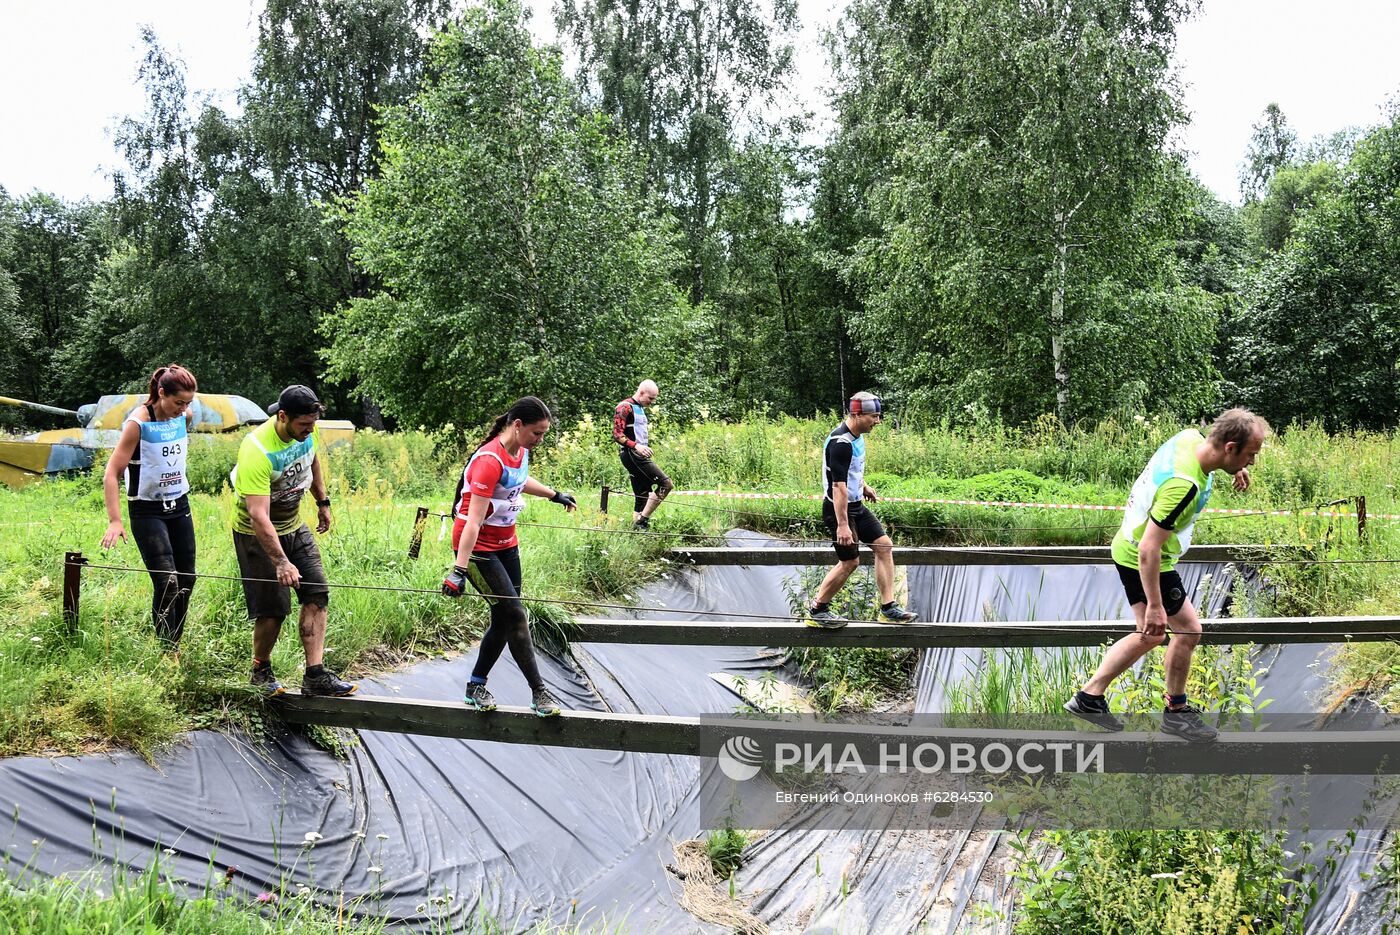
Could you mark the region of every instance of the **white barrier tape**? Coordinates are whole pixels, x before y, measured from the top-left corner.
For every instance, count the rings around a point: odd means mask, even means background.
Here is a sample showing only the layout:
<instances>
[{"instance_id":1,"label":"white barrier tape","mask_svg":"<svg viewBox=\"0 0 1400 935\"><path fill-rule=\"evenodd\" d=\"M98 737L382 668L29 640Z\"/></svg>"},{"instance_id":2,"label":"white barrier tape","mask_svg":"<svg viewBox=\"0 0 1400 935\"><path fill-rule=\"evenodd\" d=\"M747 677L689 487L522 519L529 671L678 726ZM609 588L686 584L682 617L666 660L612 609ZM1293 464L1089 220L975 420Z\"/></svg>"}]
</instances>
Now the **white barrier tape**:
<instances>
[{"instance_id":1,"label":"white barrier tape","mask_svg":"<svg viewBox=\"0 0 1400 935\"><path fill-rule=\"evenodd\" d=\"M895 497L879 497L879 502L893 502L972 506L1099 511L1123 511L1125 507L1118 505L1046 503L1041 502L993 501L962 499ZM671 496L710 496L732 499L821 500L821 495L810 494L758 493L715 490L674 490ZM1209 514L1279 516L1292 515L1337 518L1356 518L1355 512L1279 510L1263 511L1240 508L1208 508L1202 512ZM1400 520L1400 514L1368 514L1368 520Z\"/></svg>"}]
</instances>

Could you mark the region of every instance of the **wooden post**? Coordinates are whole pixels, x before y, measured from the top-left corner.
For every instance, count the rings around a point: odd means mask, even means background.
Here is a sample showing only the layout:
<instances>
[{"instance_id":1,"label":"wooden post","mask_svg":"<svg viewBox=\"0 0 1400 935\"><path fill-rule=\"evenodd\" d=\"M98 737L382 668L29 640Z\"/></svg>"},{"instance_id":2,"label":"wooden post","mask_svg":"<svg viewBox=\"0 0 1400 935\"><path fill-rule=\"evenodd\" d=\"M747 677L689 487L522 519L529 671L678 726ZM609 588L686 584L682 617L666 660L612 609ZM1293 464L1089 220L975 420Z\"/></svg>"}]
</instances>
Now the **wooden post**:
<instances>
[{"instance_id":1,"label":"wooden post","mask_svg":"<svg viewBox=\"0 0 1400 935\"><path fill-rule=\"evenodd\" d=\"M1356 497L1356 503L1358 527L1358 539L1364 539L1364 535L1366 527L1367 519L1366 497L1363 495Z\"/></svg>"},{"instance_id":2,"label":"wooden post","mask_svg":"<svg viewBox=\"0 0 1400 935\"><path fill-rule=\"evenodd\" d=\"M607 514L610 489L609 485L603 485L601 488L600 499L600 512L605 515Z\"/></svg>"},{"instance_id":3,"label":"wooden post","mask_svg":"<svg viewBox=\"0 0 1400 935\"><path fill-rule=\"evenodd\" d=\"M417 510L408 550L408 558L416 560L419 556L425 526L429 511L427 507L419 506Z\"/></svg>"},{"instance_id":4,"label":"wooden post","mask_svg":"<svg viewBox=\"0 0 1400 935\"><path fill-rule=\"evenodd\" d=\"M64 567L64 579L62 601L64 618L70 633L77 633L80 604L81 570L86 561L80 551L65 552Z\"/></svg>"}]
</instances>

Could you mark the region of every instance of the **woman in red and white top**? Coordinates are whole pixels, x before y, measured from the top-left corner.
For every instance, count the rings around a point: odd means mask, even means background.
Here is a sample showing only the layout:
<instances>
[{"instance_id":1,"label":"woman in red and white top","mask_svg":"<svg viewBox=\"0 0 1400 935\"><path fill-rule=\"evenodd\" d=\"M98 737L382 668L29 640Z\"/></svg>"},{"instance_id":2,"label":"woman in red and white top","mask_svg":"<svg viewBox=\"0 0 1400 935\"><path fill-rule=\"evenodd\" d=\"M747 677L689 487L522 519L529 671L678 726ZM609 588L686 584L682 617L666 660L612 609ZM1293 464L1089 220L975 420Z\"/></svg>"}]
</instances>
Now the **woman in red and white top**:
<instances>
[{"instance_id":1,"label":"woman in red and white top","mask_svg":"<svg viewBox=\"0 0 1400 935\"><path fill-rule=\"evenodd\" d=\"M529 453L544 437L552 423L549 410L540 399L529 395L516 401L493 425L489 433L465 466L454 500L453 546L456 551L455 566L443 581L442 592L450 597L460 597L468 580L490 603L490 624L482 638L477 659L463 699L468 706L484 711L494 710L497 704L485 685L490 671L507 645L532 690L532 710L542 718L559 714L558 702L547 689L538 671L525 607L520 599L522 576L515 522L524 508L523 493L546 498L573 512L578 507L572 495L551 489L529 477Z\"/></svg>"}]
</instances>

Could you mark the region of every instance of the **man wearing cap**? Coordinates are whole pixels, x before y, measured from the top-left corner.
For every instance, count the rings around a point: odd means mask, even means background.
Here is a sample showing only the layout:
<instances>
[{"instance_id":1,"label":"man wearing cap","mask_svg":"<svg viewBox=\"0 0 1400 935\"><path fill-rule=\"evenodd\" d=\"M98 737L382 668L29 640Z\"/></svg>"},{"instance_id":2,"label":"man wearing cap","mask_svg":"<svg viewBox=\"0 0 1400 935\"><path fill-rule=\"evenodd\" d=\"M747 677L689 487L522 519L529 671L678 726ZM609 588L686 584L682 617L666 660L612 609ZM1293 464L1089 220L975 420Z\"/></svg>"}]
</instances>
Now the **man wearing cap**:
<instances>
[{"instance_id":1,"label":"man wearing cap","mask_svg":"<svg viewBox=\"0 0 1400 935\"><path fill-rule=\"evenodd\" d=\"M296 590L300 607L299 631L307 662L302 684L303 694L337 696L352 694L358 686L344 681L322 664L329 593L317 543L299 514L302 495L309 487L318 507L318 533L326 533L331 525L330 505L320 460L320 435L317 422L324 410L314 392L306 386L292 385L282 391L277 402L267 408L271 418L244 437L231 479L235 494L233 537L249 618L254 620L252 683L273 696L284 690L272 671L270 657L285 617L290 611L290 589Z\"/></svg>"},{"instance_id":2,"label":"man wearing cap","mask_svg":"<svg viewBox=\"0 0 1400 935\"><path fill-rule=\"evenodd\" d=\"M826 438L823 454L823 520L833 535L833 543L838 562L825 577L809 610L809 625L824 628L841 628L848 622L830 611L830 603L858 566L859 549L857 541L870 545L875 553L876 580L881 602L880 617L892 622L907 623L917 620L917 614L903 608L894 598L894 579L893 544L877 517L865 505L865 500L876 501L876 492L864 483L865 459L865 435L882 422L882 401L872 393L860 392L850 399L846 418Z\"/></svg>"},{"instance_id":3,"label":"man wearing cap","mask_svg":"<svg viewBox=\"0 0 1400 935\"><path fill-rule=\"evenodd\" d=\"M651 516L674 487L672 481L652 460L652 450L649 446L649 423L646 408L656 401L660 390L654 381L647 379L640 382L634 394L615 406L613 432L614 440L620 447L620 458L629 475L634 494L634 528L645 530L649 528Z\"/></svg>"}]
</instances>

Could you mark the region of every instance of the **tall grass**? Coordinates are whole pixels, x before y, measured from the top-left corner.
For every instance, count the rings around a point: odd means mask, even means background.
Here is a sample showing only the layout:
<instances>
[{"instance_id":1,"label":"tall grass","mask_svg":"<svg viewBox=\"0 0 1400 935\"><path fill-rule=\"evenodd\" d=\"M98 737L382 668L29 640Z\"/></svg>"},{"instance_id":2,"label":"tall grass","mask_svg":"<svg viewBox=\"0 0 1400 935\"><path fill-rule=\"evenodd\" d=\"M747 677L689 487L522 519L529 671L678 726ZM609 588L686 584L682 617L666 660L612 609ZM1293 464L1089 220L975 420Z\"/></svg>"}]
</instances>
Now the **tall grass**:
<instances>
[{"instance_id":1,"label":"tall grass","mask_svg":"<svg viewBox=\"0 0 1400 935\"><path fill-rule=\"evenodd\" d=\"M149 629L149 583L143 576L92 569L84 573L83 614L77 634L68 634L59 614L63 551L80 547L96 562L140 566L134 544L100 557L95 547L104 527L98 466L91 475L0 491L0 610L7 620L0 642L0 755L121 744L147 753L182 729L259 716L244 685L249 634L237 583L204 579L197 584L179 665L164 656ZM887 496L1119 503L1148 454L1179 426L1148 421L1067 430L1048 418L1018 430L995 425L877 428L870 445L870 479ZM418 562L404 556L415 505L444 509L471 436L360 432L353 447L333 448L328 457L337 526L321 543L331 580L434 590L449 556L434 518ZM669 425L658 419L657 459L682 486L810 492L816 488L820 442L835 420L750 419L738 424ZM1221 488L1212 505L1264 509L1365 493L1372 513L1400 511L1389 483L1399 443L1394 435L1363 433L1331 437L1307 426L1290 430L1264 448L1247 496ZM328 660L353 676L393 666L414 656L469 650L485 622L484 606L471 599L454 604L434 595L336 590L332 595ZM657 569L671 539L523 526L527 594L539 597L624 596ZM1107 542L1119 514L883 503L876 506L898 542ZM556 442L538 452L535 472L552 484L577 490L586 509L571 519L550 504L532 503L524 521L593 526L624 525L630 511L615 498L610 521L596 513L596 489L603 483L626 489L607 422L586 419L557 427ZM1267 569L1275 604L1267 611L1299 614L1393 612L1400 608L1400 564L1314 567L1279 565ZM1301 542L1328 558L1400 557L1398 524L1373 521L1364 544L1356 541L1354 524L1315 517L1203 518L1196 541ZM706 500L672 497L658 515L658 529L699 535L743 524L824 542L815 501ZM201 572L233 576L236 572L227 526L231 502L225 481L238 440L214 438L191 453ZM1368 687L1393 704L1400 702L1400 649L1348 646L1338 656L1342 684ZM850 659L814 656L805 663L836 696L852 684ZM301 656L293 633L285 634L273 664L293 678ZM872 660L871 673L901 675L905 658Z\"/></svg>"},{"instance_id":2,"label":"tall grass","mask_svg":"<svg viewBox=\"0 0 1400 935\"><path fill-rule=\"evenodd\" d=\"M247 684L251 630L238 582L204 577L196 584L178 660L163 651L150 626L151 583L145 574L91 568L82 573L82 612L76 632L69 633L60 610L64 551L81 548L93 564L143 567L137 548L131 541L103 554L96 547L106 523L94 477L38 483L19 491L0 491L0 524L42 522L38 526L1 525L0 612L7 618L0 639L0 756L45 751L77 752L110 745L127 746L147 755L182 730L232 723L255 728L263 717L259 699ZM343 475L332 475L335 525L319 542L330 582L415 590L385 591L332 589L325 657L330 666L355 678L427 655L469 651L487 622L485 603L469 596L453 602L435 593L452 555L434 520L416 562L405 556L418 498L398 498L384 481L355 489ZM618 598L654 572L663 551L677 540L547 528L521 529L526 595L554 599ZM191 495L201 575L238 576L228 525L232 501L227 492ZM302 663L293 611L271 660L277 673L294 680ZM599 520L567 517L557 506L537 501L525 513L524 520L578 527ZM535 620L559 624L557 605L535 604Z\"/></svg>"},{"instance_id":3,"label":"tall grass","mask_svg":"<svg viewBox=\"0 0 1400 935\"><path fill-rule=\"evenodd\" d=\"M183 729L233 722L255 725L262 709L244 684L249 632L236 582L199 581L179 663L164 655L149 630L149 584L142 576L92 570L84 574L83 612L76 634L66 631L59 611L63 551L80 547L94 559L103 523L99 474L0 491L0 614L0 755L120 744L148 753ZM1286 888L1287 867L1276 836L1241 832L1055 832L1036 859L1021 861L1021 931L1287 931L1300 920L1305 898ZM1151 451L1180 426L1146 419L1067 429L1046 417L1021 429L996 424L883 427L871 438L869 479L885 495L1120 504ZM445 506L471 436L361 433L353 446L329 454L338 526L321 541L330 580L435 590L449 555L431 526L418 563L403 556L415 505ZM816 489L820 443L836 420L750 419L738 424L669 425L659 413L657 459L682 487L810 492ZM1316 427L1297 427L1271 441L1260 457L1248 495L1220 488L1211 506L1274 510L1365 494L1371 513L1400 512L1392 485L1400 435L1369 433L1328 436ZM425 655L466 651L485 622L479 601L449 602L432 594L336 591L332 595L327 661L355 677ZM628 596L658 567L669 539L522 527L527 594L536 597ZM1119 514L886 503L877 507L898 542L1106 543ZM135 882L131 898L84 899L69 883L0 884L0 929L25 932L143 930L156 912L177 912L157 876ZM1278 565L1265 568L1272 597L1260 614L1400 613L1400 564ZM1097 654L1043 655L1028 651L998 655L953 695L968 710L1052 710ZM1292 516L1202 519L1196 540L1304 544L1322 558L1400 559L1397 524L1374 521L1364 543L1348 522ZM604 526L591 504L600 484L627 489L606 421L587 418L560 426L558 442L538 452L535 471L553 485L589 492L584 513L570 520L548 504L532 503L524 521ZM824 540L811 501L690 500L676 497L658 513L658 528L698 534L741 524ZM204 573L236 575L227 529L230 505L225 483L237 440L215 440L192 451L193 501ZM905 683L913 653L827 650L794 656L829 707L870 704L870 684ZM167 931L286 932L348 931L336 920L198 898L182 904ZM1400 709L1400 649L1389 643L1342 648L1335 667L1340 687L1367 689L1394 710ZM1199 651L1191 693L1221 699L1243 714L1262 706L1247 653ZM1161 672L1151 662L1120 682L1119 707L1156 704ZM280 673L295 674L301 653L288 632L273 659ZM135 547L127 544L105 559L139 567ZM857 603L871 599L859 575L848 590ZM624 524L629 511L622 505L610 522Z\"/></svg>"},{"instance_id":4,"label":"tall grass","mask_svg":"<svg viewBox=\"0 0 1400 935\"><path fill-rule=\"evenodd\" d=\"M315 892L308 887L286 884L250 898L231 892L214 877L196 892L164 872L158 852L143 871L133 874L119 865L108 880L97 876L47 878L16 882L0 871L0 930L9 935L84 935L102 933L144 935L370 935L400 930L379 907L375 896ZM460 922L452 904L446 897L425 902L415 930L428 935L503 935L508 932L526 935L619 935L627 929L603 918L527 924L498 919L481 908Z\"/></svg>"},{"instance_id":5,"label":"tall grass","mask_svg":"<svg viewBox=\"0 0 1400 935\"><path fill-rule=\"evenodd\" d=\"M838 711L866 711L908 693L910 679L919 655L916 650L902 647L843 647L804 646L788 648L788 657L810 688L810 701L815 710L828 714ZM857 568L830 607L835 614L850 620L876 620L880 604L873 568ZM791 612L797 617L805 613L828 569L820 566L800 569L795 577L784 582Z\"/></svg>"},{"instance_id":6,"label":"tall grass","mask_svg":"<svg viewBox=\"0 0 1400 935\"><path fill-rule=\"evenodd\" d=\"M1017 841L1018 910L1015 931L1020 935L1078 932L1131 933L1148 932L1178 935L1235 935L1239 933L1300 932L1309 899L1292 885L1281 833L1182 831L1048 832L1040 844L1056 857L1034 852L1026 836Z\"/></svg>"}]
</instances>

